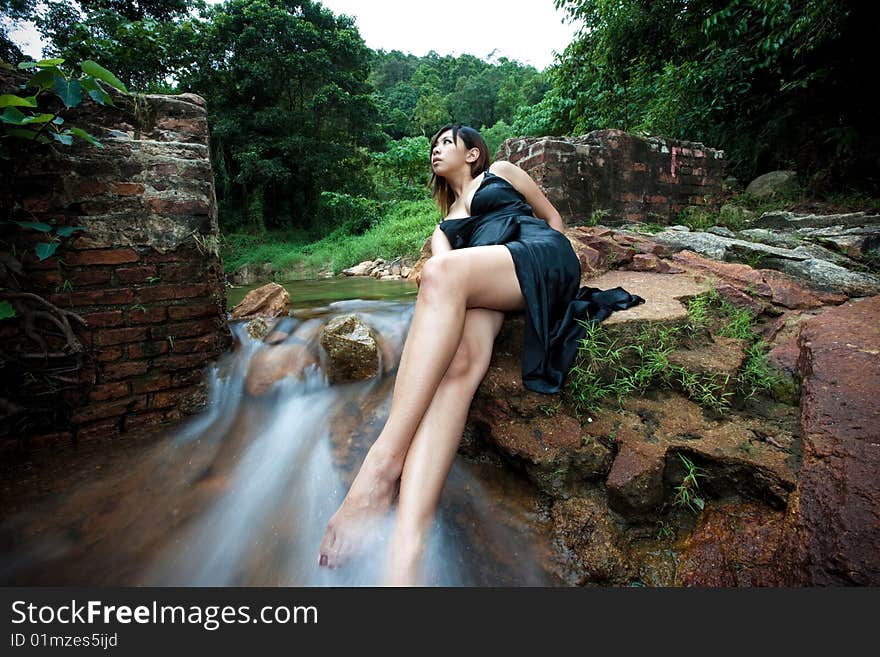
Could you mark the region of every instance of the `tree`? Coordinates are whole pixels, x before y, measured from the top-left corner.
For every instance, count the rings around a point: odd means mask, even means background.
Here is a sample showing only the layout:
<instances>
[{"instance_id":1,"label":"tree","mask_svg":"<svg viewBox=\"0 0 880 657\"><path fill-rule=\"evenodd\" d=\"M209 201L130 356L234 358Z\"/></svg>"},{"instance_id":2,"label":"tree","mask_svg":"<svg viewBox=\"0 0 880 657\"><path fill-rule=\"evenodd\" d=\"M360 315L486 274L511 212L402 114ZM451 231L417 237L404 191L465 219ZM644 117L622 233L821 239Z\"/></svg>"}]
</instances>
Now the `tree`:
<instances>
[{"instance_id":1,"label":"tree","mask_svg":"<svg viewBox=\"0 0 880 657\"><path fill-rule=\"evenodd\" d=\"M318 230L314 213L320 191L333 191L357 194L369 191L369 181L362 173L368 159L364 148L381 146L384 140L378 130L376 109L367 83L369 54L350 17L338 17L311 0L228 0L225 4L208 8L194 31L191 44L194 61L181 72L181 89L200 94L207 99L221 217L228 221L237 216L253 227L294 226Z\"/></svg>"}]
</instances>

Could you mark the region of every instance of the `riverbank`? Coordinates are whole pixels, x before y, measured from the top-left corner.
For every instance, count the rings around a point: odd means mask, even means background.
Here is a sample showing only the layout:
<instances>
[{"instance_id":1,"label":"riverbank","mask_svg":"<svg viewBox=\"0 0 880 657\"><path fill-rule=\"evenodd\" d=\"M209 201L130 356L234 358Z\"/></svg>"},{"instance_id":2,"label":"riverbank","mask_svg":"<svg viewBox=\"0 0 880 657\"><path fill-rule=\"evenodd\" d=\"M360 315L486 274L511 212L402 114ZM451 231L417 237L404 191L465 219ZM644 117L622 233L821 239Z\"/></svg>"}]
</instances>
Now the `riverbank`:
<instances>
[{"instance_id":1,"label":"riverbank","mask_svg":"<svg viewBox=\"0 0 880 657\"><path fill-rule=\"evenodd\" d=\"M431 199L393 201L384 204L381 218L371 227L361 234L350 234L341 228L316 241L311 241L304 233L278 232L267 232L263 234L229 233L222 235L221 254L227 276L239 284L247 284L249 280L237 280L236 273L249 268L258 272L262 282L313 279L336 275L346 268L363 261L381 258L390 261L402 256L411 262L417 261L422 246L440 219L436 205Z\"/></svg>"}]
</instances>

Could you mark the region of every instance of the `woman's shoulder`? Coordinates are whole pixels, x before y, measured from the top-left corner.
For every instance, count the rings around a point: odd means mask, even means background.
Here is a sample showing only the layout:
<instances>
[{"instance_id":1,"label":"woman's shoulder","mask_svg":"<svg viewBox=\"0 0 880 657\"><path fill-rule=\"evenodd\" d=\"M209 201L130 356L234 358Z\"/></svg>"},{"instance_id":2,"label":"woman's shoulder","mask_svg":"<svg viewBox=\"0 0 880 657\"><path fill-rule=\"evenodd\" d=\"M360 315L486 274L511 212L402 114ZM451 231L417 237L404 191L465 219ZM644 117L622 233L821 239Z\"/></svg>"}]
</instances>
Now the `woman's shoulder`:
<instances>
[{"instance_id":1,"label":"woman's shoulder","mask_svg":"<svg viewBox=\"0 0 880 657\"><path fill-rule=\"evenodd\" d=\"M517 166L505 160L500 160L490 164L489 171L493 174L503 178L512 184L513 184L513 180L510 178L517 178L519 174L523 174L528 175Z\"/></svg>"}]
</instances>

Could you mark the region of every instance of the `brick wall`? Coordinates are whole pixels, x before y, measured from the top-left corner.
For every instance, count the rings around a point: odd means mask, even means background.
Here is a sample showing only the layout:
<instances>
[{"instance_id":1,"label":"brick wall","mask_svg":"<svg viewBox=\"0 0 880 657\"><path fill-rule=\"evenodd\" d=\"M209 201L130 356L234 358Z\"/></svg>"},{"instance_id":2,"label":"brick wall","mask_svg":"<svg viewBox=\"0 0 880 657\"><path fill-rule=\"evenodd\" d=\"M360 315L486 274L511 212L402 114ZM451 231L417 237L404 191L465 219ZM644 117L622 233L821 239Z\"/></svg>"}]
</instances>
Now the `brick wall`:
<instances>
[{"instance_id":1,"label":"brick wall","mask_svg":"<svg viewBox=\"0 0 880 657\"><path fill-rule=\"evenodd\" d=\"M575 138L535 137L509 139L502 144L495 158L511 161L530 173L562 215L567 226L588 224L595 212L600 224L613 225L635 221L641 222L674 223L679 212L687 206L714 207L719 203L725 163L722 151L706 147L698 143L652 137L644 138L618 130L600 130Z\"/></svg>"},{"instance_id":2,"label":"brick wall","mask_svg":"<svg viewBox=\"0 0 880 657\"><path fill-rule=\"evenodd\" d=\"M130 429L159 425L201 409L205 402L204 367L230 346L231 336L227 325L225 284L217 248L218 226L209 152L206 108L202 98L188 93L180 96L146 96L137 107L120 98L120 109L87 106L67 123L84 127L104 144L104 149L81 144L39 155L18 175L15 219L86 228L63 243L55 256L41 262L32 253L39 234L18 229L12 237L24 265L23 288L36 292L58 307L76 312L88 325L72 324L86 352L78 367L71 367L75 384L37 401L56 405L50 425L33 420L8 426L0 438L0 450L34 447L111 436ZM0 321L0 336L6 348L35 349L23 333L22 321L18 318ZM64 342L50 335L48 349L56 349Z\"/></svg>"}]
</instances>

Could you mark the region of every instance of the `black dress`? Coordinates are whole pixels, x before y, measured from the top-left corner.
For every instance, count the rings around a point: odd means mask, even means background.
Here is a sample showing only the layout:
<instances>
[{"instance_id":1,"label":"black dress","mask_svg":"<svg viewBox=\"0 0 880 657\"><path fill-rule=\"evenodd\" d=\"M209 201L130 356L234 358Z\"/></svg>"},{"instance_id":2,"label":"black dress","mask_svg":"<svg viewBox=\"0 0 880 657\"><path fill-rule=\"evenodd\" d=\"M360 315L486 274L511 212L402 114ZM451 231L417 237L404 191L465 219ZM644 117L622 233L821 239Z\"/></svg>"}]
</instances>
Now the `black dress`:
<instances>
[{"instance_id":1,"label":"black dress","mask_svg":"<svg viewBox=\"0 0 880 657\"><path fill-rule=\"evenodd\" d=\"M471 202L472 217L442 220L439 227L446 235L453 249L502 244L511 252L525 305L525 335L521 374L523 385L529 390L548 394L559 392L576 355L579 341L585 335L585 328L575 320L600 322L613 312L646 302L643 298L630 294L620 287L605 291L595 288L579 287L581 274L579 260L567 238L541 219L536 218L522 195L505 179L487 171Z\"/></svg>"}]
</instances>

